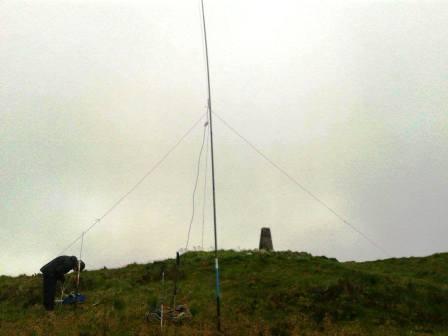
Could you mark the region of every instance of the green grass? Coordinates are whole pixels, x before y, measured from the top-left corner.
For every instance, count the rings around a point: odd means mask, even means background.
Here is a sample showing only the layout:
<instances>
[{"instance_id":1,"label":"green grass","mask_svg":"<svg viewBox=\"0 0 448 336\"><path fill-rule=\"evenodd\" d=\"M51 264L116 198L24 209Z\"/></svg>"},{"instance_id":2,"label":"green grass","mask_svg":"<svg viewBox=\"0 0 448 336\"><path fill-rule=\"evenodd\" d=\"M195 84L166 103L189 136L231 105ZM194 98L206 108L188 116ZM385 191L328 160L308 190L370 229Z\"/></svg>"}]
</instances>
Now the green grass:
<instances>
[{"instance_id":1,"label":"green grass","mask_svg":"<svg viewBox=\"0 0 448 336\"><path fill-rule=\"evenodd\" d=\"M222 322L224 335L448 335L448 254L437 254L429 257L393 259L361 263L350 262L344 263L324 257L314 257L306 253L290 252L263 253L251 251L238 252L230 251L220 251L220 259L222 287ZM74 306L58 306L54 315L47 314L41 306L41 276L0 277L0 335L160 335L160 326L145 321L145 312L159 303L162 294L161 273L164 269L166 277L165 290L166 303L170 302L173 287L174 271L174 259L146 264L132 264L120 269L105 269L82 272L81 292L87 296L87 303ZM163 335L214 335L216 310L214 296L213 254L204 252L191 252L182 256L179 280L179 292L177 302L188 304L194 316L192 320L181 325L167 324Z\"/></svg>"}]
</instances>

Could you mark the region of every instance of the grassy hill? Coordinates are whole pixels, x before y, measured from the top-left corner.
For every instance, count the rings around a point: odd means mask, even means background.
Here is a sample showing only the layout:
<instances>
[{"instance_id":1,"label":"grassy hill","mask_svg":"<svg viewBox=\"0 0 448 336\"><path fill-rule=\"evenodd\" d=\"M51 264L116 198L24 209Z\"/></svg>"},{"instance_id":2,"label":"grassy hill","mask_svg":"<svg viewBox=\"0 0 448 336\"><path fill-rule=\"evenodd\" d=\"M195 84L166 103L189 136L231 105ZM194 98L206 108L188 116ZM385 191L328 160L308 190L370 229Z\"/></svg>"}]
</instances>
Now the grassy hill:
<instances>
[{"instance_id":1,"label":"grassy hill","mask_svg":"<svg viewBox=\"0 0 448 336\"><path fill-rule=\"evenodd\" d=\"M250 251L243 252L221 251L222 307L223 332L227 335L448 335L448 254L439 254L422 258L403 258L361 263L349 262L343 263L324 257L314 257L306 253L290 252L263 253ZM170 302L174 275L174 259L144 264L132 264L120 269L105 269L82 272L81 292L87 296L87 302L76 306L57 306L54 314L47 314L41 306L41 276L0 277L0 335L161 335L159 324L145 321L145 314L148 309L156 306L162 293L161 282L161 271L166 270L166 302ZM192 320L179 325L167 324L162 335L215 335L215 316L213 254L204 252L191 252L182 256L179 286L178 302L188 304L193 315Z\"/></svg>"}]
</instances>

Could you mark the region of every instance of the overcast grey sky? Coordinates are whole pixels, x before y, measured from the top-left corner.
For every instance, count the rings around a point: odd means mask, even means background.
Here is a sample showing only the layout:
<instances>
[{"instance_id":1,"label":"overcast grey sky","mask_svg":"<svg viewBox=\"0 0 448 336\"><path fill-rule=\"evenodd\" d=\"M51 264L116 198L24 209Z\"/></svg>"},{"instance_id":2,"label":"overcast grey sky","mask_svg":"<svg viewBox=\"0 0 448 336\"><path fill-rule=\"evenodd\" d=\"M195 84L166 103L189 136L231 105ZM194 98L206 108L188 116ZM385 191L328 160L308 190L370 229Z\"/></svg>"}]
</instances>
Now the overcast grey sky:
<instances>
[{"instance_id":1,"label":"overcast grey sky","mask_svg":"<svg viewBox=\"0 0 448 336\"><path fill-rule=\"evenodd\" d=\"M447 250L448 143L448 1L228 1L206 0L213 102L215 111L286 171L394 256L424 255ZM199 0L101 1L5 1L0 2L0 274L34 273L74 239L146 173L206 110L206 77ZM257 248L260 227L271 226L275 248L296 250L348 260L368 260L386 256L269 165L218 120L214 120L219 240L221 248ZM88 268L111 267L173 256L185 243L191 211L191 199L203 129L199 126L145 182L85 237L84 258ZM203 177L198 188L198 215L193 223L191 245L201 244ZM206 196L205 248L212 246L211 195ZM79 254L79 243L67 252Z\"/></svg>"}]
</instances>

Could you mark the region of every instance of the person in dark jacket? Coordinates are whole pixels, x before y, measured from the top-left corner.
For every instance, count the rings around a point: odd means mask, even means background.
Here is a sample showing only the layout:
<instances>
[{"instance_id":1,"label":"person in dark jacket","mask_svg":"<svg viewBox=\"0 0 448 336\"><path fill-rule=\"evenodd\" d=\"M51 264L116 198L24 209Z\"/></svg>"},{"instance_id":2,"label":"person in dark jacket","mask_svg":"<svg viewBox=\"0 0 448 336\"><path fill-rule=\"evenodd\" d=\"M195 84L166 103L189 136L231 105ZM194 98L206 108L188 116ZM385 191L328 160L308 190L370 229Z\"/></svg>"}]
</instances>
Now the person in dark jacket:
<instances>
[{"instance_id":1,"label":"person in dark jacket","mask_svg":"<svg viewBox=\"0 0 448 336\"><path fill-rule=\"evenodd\" d=\"M83 261L79 261L75 256L59 256L51 261L45 265L40 269L43 275L43 304L46 310L50 311L54 309L54 302L55 298L56 288L57 281L64 283L65 279L64 275L72 270L76 272L78 271L78 267L80 264L80 272L86 267Z\"/></svg>"}]
</instances>

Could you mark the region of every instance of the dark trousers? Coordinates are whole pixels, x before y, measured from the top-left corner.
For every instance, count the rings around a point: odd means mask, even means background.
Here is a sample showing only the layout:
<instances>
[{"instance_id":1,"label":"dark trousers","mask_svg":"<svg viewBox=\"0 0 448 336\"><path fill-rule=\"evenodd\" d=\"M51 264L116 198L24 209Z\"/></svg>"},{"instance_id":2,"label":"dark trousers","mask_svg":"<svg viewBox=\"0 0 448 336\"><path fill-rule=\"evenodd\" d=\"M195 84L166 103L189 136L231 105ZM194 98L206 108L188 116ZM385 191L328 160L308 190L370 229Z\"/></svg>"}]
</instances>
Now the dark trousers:
<instances>
[{"instance_id":1,"label":"dark trousers","mask_svg":"<svg viewBox=\"0 0 448 336\"><path fill-rule=\"evenodd\" d=\"M54 304L56 289L56 284L57 280L53 275L45 274L44 272L43 277L43 304L45 308L45 309L49 311L54 310Z\"/></svg>"}]
</instances>

